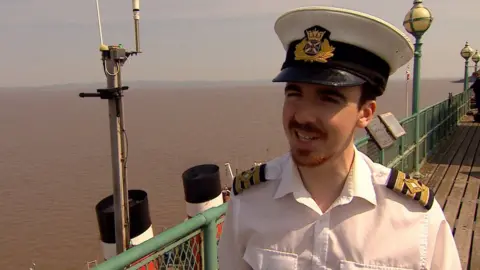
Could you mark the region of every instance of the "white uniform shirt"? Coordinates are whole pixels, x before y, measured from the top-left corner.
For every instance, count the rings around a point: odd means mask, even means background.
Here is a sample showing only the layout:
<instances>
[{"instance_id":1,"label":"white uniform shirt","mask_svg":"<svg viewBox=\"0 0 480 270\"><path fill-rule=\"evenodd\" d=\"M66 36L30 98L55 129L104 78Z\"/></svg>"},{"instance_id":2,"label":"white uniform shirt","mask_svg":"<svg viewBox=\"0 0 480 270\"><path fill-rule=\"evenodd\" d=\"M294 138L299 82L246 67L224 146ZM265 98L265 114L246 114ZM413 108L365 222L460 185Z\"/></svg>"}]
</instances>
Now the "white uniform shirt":
<instances>
[{"instance_id":1,"label":"white uniform shirt","mask_svg":"<svg viewBox=\"0 0 480 270\"><path fill-rule=\"evenodd\" d=\"M427 210L416 201L387 188L386 185L391 169L373 162L364 154L355 149L356 153L352 170L339 197L325 213L321 211L304 186L289 153L266 163L265 174L267 181L254 186L231 198L228 209L219 246L219 262L221 270L259 269L288 270L303 269L383 269L396 270L407 269L462 270L457 249L449 226L439 205L435 199L431 209Z\"/></svg>"}]
</instances>

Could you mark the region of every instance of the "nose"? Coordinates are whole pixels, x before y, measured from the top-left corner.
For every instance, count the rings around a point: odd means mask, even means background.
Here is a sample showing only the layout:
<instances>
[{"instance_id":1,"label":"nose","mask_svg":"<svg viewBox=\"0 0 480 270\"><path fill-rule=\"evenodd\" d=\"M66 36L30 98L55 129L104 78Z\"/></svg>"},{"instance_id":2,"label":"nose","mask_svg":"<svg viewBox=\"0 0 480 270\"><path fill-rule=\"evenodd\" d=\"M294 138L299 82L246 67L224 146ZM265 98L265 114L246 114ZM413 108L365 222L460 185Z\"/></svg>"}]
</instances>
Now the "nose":
<instances>
[{"instance_id":1,"label":"nose","mask_svg":"<svg viewBox=\"0 0 480 270\"><path fill-rule=\"evenodd\" d=\"M300 124L316 123L315 111L312 105L307 102L303 102L300 106L297 107L294 115L294 119Z\"/></svg>"}]
</instances>

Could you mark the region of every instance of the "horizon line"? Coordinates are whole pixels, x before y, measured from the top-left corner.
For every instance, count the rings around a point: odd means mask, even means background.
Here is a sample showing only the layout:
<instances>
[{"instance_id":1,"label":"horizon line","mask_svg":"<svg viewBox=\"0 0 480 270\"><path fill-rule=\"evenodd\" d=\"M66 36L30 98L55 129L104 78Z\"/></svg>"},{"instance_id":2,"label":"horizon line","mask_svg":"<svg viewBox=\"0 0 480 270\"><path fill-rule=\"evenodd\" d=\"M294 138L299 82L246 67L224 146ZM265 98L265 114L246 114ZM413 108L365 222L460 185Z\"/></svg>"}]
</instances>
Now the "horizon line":
<instances>
[{"instance_id":1,"label":"horizon line","mask_svg":"<svg viewBox=\"0 0 480 270\"><path fill-rule=\"evenodd\" d=\"M124 85L132 83L140 83L163 84L190 84L194 83L223 84L240 84L263 83L269 83L274 84L270 79L253 79L251 80L128 80L124 81ZM91 82L73 82L69 83L49 84L33 86L23 85L25 86L0 86L0 89L30 88L60 87L69 86L95 85L100 84L106 84L106 81L95 81ZM463 78L445 77L423 77L422 80L452 80L452 82L459 80L463 81ZM406 81L406 78L393 77L388 81Z\"/></svg>"}]
</instances>

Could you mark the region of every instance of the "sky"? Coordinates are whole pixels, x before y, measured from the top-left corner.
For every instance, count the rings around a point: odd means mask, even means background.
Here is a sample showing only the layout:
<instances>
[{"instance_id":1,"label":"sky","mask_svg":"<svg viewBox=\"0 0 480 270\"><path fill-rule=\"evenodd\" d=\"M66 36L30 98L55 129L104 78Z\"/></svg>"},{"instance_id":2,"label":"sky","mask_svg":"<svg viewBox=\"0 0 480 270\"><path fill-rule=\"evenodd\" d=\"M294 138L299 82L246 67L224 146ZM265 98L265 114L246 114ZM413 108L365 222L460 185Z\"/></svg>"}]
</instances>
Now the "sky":
<instances>
[{"instance_id":1,"label":"sky","mask_svg":"<svg viewBox=\"0 0 480 270\"><path fill-rule=\"evenodd\" d=\"M405 32L402 22L413 1L401 0L382 1L374 0L294 0L208 0L196 1L174 0L140 0L140 29L142 54L129 58L123 69L122 80L179 81L206 80L211 81L246 80L270 80L277 74L284 59L285 52L273 29L276 18L290 9L303 6L318 5L348 8L368 13L386 20ZM0 18L0 87L38 86L57 84L101 82L105 80L100 59L96 6L94 0L67 1L63 0L21 0L11 1L1 0L2 14ZM424 4L433 14L435 20L423 39L422 78L463 78L464 62L459 53L467 40L473 48L480 48L480 35L475 26L480 8L480 2L471 0L443 1L424 0ZM122 44L129 49L134 49L134 36L131 0L100 0L104 44ZM406 66L394 73L393 78L404 78Z\"/></svg>"}]
</instances>

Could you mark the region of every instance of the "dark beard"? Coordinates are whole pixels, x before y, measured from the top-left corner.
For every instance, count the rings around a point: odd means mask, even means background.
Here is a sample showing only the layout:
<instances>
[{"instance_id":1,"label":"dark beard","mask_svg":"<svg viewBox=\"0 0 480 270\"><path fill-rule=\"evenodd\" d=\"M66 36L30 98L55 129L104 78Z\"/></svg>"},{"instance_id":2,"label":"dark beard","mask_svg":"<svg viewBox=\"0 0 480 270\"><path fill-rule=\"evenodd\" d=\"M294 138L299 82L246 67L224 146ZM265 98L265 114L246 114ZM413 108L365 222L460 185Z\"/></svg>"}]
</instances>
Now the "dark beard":
<instances>
[{"instance_id":1,"label":"dark beard","mask_svg":"<svg viewBox=\"0 0 480 270\"><path fill-rule=\"evenodd\" d=\"M310 167L308 168L320 166L330 159L330 157L327 157L319 155L314 155L316 154L309 152L311 151L295 150L291 150L291 152L292 158L295 164L300 167Z\"/></svg>"},{"instance_id":2,"label":"dark beard","mask_svg":"<svg viewBox=\"0 0 480 270\"><path fill-rule=\"evenodd\" d=\"M299 150L295 150L291 149L291 154L293 162L299 167L304 167L311 168L320 166L331 160L335 157L338 156L346 150L352 141L354 137L355 130L355 126L354 126L348 138L340 149L340 150L330 154L331 155L317 155L311 151Z\"/></svg>"}]
</instances>

